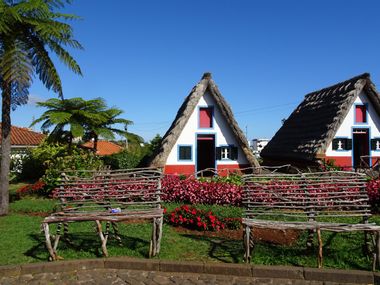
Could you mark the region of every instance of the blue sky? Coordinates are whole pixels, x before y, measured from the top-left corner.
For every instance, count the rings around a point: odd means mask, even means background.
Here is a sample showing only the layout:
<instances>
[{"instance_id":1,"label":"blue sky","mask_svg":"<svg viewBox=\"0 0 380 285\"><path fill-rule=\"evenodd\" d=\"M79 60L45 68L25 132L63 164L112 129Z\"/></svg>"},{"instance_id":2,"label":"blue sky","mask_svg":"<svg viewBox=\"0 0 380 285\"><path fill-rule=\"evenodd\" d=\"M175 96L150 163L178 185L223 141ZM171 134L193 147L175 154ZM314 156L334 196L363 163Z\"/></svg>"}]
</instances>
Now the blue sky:
<instances>
[{"instance_id":1,"label":"blue sky","mask_svg":"<svg viewBox=\"0 0 380 285\"><path fill-rule=\"evenodd\" d=\"M372 81L380 88L380 2L376 0L320 0L316 1L286 0L269 0L265 1L247 0L160 0L111 0L107 1L93 0L75 0L72 5L66 7L66 11L81 16L82 20L72 22L75 36L84 46L85 51L71 51L83 69L84 77L76 76L56 61L62 78L65 98L81 97L88 99L103 96L109 106L119 107L125 112L123 117L132 120L135 124L128 129L149 141L157 134L164 135L184 99L206 71L211 72L222 94L230 105L242 130L248 133L248 138L271 138L281 125L281 119L287 118L307 93L323 88L365 72L371 73ZM45 109L35 107L34 101L58 96L51 91L46 90L36 78L30 91L31 99L29 104L18 108L12 114L12 124L18 126L29 126L33 118L39 117Z\"/></svg>"}]
</instances>

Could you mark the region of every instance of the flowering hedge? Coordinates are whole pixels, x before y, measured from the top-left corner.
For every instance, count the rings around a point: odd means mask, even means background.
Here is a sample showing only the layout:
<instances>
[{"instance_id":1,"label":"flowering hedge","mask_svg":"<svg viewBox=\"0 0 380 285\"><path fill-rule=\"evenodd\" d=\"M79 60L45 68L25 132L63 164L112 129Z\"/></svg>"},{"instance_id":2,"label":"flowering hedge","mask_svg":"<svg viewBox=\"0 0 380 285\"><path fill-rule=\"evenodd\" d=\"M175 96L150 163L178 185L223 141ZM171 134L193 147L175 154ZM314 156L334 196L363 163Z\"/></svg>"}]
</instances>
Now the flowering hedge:
<instances>
[{"instance_id":1,"label":"flowering hedge","mask_svg":"<svg viewBox=\"0 0 380 285\"><path fill-rule=\"evenodd\" d=\"M36 195L45 196L46 194L46 185L43 181L39 180L36 183L32 184L28 184L24 186L23 186L16 190L16 194L20 197L28 195Z\"/></svg>"},{"instance_id":2,"label":"flowering hedge","mask_svg":"<svg viewBox=\"0 0 380 285\"><path fill-rule=\"evenodd\" d=\"M207 231L218 231L222 230L226 228L231 229L236 229L240 228L241 222L241 218L230 218L220 219L210 211L204 211L200 210L193 206L183 205L177 208L173 212L168 213L164 210L165 216L165 222L166 222L174 226L182 226L189 229Z\"/></svg>"},{"instance_id":3,"label":"flowering hedge","mask_svg":"<svg viewBox=\"0 0 380 285\"><path fill-rule=\"evenodd\" d=\"M380 187L380 179L376 179L368 181L367 186L367 192L369 197L369 201L371 205L374 210L379 211L380 207L380 191L379 193Z\"/></svg>"},{"instance_id":4,"label":"flowering hedge","mask_svg":"<svg viewBox=\"0 0 380 285\"><path fill-rule=\"evenodd\" d=\"M211 182L205 181L200 181L194 178L179 179L181 177L174 175L166 175L162 181L163 194L162 199L168 202L180 202L192 204L206 204L229 205L240 206L242 199L242 187L232 183L224 183L212 181Z\"/></svg>"}]
</instances>

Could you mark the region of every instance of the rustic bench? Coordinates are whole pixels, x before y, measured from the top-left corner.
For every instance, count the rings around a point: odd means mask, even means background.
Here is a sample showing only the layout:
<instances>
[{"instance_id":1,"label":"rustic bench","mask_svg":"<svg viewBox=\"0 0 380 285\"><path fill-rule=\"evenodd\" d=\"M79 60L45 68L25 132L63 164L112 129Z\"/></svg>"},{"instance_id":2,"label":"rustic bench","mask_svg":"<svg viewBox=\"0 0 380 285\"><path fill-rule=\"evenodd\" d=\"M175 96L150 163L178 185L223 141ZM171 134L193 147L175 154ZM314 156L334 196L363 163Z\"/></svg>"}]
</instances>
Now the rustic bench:
<instances>
[{"instance_id":1,"label":"rustic bench","mask_svg":"<svg viewBox=\"0 0 380 285\"><path fill-rule=\"evenodd\" d=\"M70 172L63 173L61 183L53 192L53 197L59 199L58 210L43 220L42 225L46 240L46 245L50 255L50 260L58 260L57 248L61 235L61 226L65 225L65 234L67 231L68 223L92 221L96 222L96 228L101 241L101 248L104 256L108 256L107 247L106 247L111 224L113 228L115 237L121 242L116 222L121 222L130 219L151 219L153 222L152 237L150 242L149 257L154 256L159 253L162 234L163 210L160 205L161 183L162 172L157 169L133 169L129 170L80 171ZM49 224L57 223L57 231L56 235L51 235L49 231ZM106 222L105 231L103 230L102 222Z\"/></svg>"},{"instance_id":2,"label":"rustic bench","mask_svg":"<svg viewBox=\"0 0 380 285\"><path fill-rule=\"evenodd\" d=\"M307 245L311 247L315 232L317 234L318 244L318 268L322 267L322 242L321 231L342 232L363 231L365 235L364 244L373 253L373 270L380 262L380 226L367 222L371 215L367 192L365 175L353 172L343 172L335 171L329 172L287 174L277 173L244 175L243 201L245 208L243 220L245 257L246 262L250 262L251 255L254 245L254 238L252 228L261 228L285 230L292 229L310 231Z\"/></svg>"}]
</instances>

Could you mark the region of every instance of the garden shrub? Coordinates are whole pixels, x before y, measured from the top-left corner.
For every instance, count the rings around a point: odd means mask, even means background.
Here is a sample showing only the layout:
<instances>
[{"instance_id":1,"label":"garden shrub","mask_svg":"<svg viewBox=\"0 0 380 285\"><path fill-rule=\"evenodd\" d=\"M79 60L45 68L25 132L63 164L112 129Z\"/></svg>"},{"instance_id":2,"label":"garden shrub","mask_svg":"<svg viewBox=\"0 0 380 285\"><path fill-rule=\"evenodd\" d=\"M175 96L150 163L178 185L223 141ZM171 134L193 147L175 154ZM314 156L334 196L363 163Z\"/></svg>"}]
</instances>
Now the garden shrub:
<instances>
[{"instance_id":1,"label":"garden shrub","mask_svg":"<svg viewBox=\"0 0 380 285\"><path fill-rule=\"evenodd\" d=\"M143 156L140 152L136 151L122 150L124 151L107 156L103 157L104 164L109 165L110 165L112 169L127 169L134 168L138 166Z\"/></svg>"},{"instance_id":2,"label":"garden shrub","mask_svg":"<svg viewBox=\"0 0 380 285\"><path fill-rule=\"evenodd\" d=\"M18 198L20 198L24 196L31 195L45 196L47 195L46 190L47 189L46 184L41 180L39 180L33 184L28 184L24 186L23 186L16 190L16 194Z\"/></svg>"},{"instance_id":3,"label":"garden shrub","mask_svg":"<svg viewBox=\"0 0 380 285\"><path fill-rule=\"evenodd\" d=\"M380 191L379 193L380 187L380 179L374 179L367 182L367 191L369 198L369 202L371 206L374 211L379 212L380 208Z\"/></svg>"},{"instance_id":4,"label":"garden shrub","mask_svg":"<svg viewBox=\"0 0 380 285\"><path fill-rule=\"evenodd\" d=\"M201 181L191 177L183 179L176 175L166 175L162 181L162 186L163 192L162 197L163 201L170 202L180 202L194 204L206 204L229 205L239 206L241 204L242 196L242 190L241 186L231 183L208 181Z\"/></svg>"},{"instance_id":5,"label":"garden shrub","mask_svg":"<svg viewBox=\"0 0 380 285\"><path fill-rule=\"evenodd\" d=\"M45 141L37 147L27 151L22 163L22 170L19 175L19 179L24 181L27 180L36 180L40 178L44 175L47 168L48 167L47 162L59 156L64 156L68 155L67 146L59 144L55 144L49 143Z\"/></svg>"},{"instance_id":6,"label":"garden shrub","mask_svg":"<svg viewBox=\"0 0 380 285\"><path fill-rule=\"evenodd\" d=\"M60 181L62 172L69 170L93 170L101 168L103 165L103 161L96 155L91 151L86 150L74 147L72 146L71 153L63 156L58 156L52 159L46 161L47 168L44 175L43 174L42 180L46 185L49 195L51 190L58 186Z\"/></svg>"},{"instance_id":7,"label":"garden shrub","mask_svg":"<svg viewBox=\"0 0 380 285\"><path fill-rule=\"evenodd\" d=\"M189 229L207 231L205 230L214 231L219 231L225 228L225 224L217 217L210 211L208 212L197 209L193 206L184 205L177 208L170 213L165 213L165 221L170 224L174 226L181 226L185 227Z\"/></svg>"}]
</instances>

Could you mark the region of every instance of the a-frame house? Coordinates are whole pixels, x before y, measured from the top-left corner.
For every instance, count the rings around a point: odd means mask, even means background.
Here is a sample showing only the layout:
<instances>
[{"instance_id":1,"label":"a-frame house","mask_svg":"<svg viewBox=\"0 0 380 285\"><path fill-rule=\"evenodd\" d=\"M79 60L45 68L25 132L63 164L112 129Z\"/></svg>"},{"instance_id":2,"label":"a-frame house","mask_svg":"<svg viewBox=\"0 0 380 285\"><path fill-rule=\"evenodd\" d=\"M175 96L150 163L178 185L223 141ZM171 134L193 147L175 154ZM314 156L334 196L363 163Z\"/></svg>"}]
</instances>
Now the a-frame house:
<instances>
[{"instance_id":1,"label":"a-frame house","mask_svg":"<svg viewBox=\"0 0 380 285\"><path fill-rule=\"evenodd\" d=\"M265 164L281 164L288 163L307 166L320 164L323 160L332 161L338 166L346 168L352 168L373 166L380 158L380 97L367 72L345 81L309 94L305 98L285 122L261 153Z\"/></svg>"},{"instance_id":2,"label":"a-frame house","mask_svg":"<svg viewBox=\"0 0 380 285\"><path fill-rule=\"evenodd\" d=\"M212 78L210 73L205 73L200 81L192 90L183 103L178 112L175 119L164 136L160 148L152 158L150 165L151 166L164 168L164 172L168 174L193 174L211 168L217 170L219 175L224 175L228 170L259 166L259 165L253 154L243 133L235 120L231 109L219 91Z\"/></svg>"}]
</instances>

